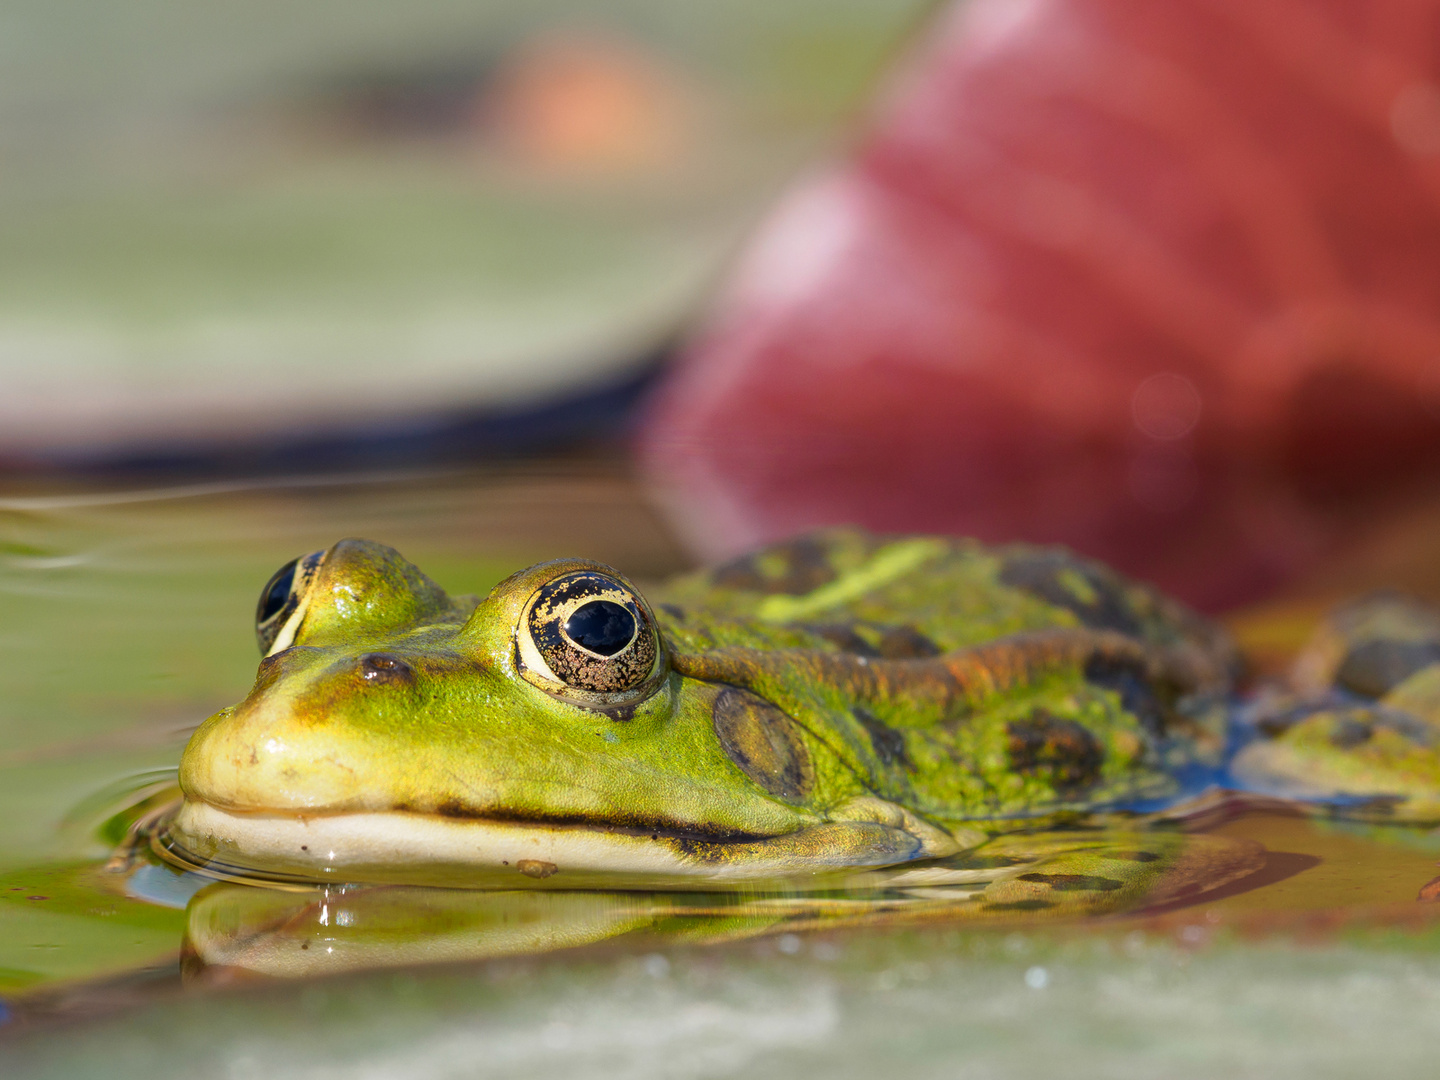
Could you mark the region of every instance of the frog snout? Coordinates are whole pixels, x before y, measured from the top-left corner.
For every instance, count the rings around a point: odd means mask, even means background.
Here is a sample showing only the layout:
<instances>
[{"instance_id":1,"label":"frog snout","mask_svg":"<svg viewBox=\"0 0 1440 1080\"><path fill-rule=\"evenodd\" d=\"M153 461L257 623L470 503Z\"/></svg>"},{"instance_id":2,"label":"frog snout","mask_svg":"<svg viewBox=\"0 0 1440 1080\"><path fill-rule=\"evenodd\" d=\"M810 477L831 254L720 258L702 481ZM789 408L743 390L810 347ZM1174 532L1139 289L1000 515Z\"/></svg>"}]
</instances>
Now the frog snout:
<instances>
[{"instance_id":1,"label":"frog snout","mask_svg":"<svg viewBox=\"0 0 1440 1080\"><path fill-rule=\"evenodd\" d=\"M179 777L185 796L231 810L285 812L350 808L363 801L360 765L331 725L317 721L312 700L261 690L236 706L213 715L193 734L181 758Z\"/></svg>"}]
</instances>

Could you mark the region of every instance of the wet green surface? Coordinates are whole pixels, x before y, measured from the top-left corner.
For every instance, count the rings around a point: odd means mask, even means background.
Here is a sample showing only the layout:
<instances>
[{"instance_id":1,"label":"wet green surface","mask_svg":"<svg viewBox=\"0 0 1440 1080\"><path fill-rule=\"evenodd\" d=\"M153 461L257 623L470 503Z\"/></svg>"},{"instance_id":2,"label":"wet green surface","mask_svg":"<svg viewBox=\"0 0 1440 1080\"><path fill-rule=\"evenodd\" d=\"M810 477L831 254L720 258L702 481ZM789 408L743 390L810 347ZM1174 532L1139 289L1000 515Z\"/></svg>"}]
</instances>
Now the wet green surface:
<instances>
[{"instance_id":1,"label":"wet green surface","mask_svg":"<svg viewBox=\"0 0 1440 1080\"><path fill-rule=\"evenodd\" d=\"M120 895L91 862L70 866L51 866L0 874L0 995L33 991L51 984L149 970L166 970L173 967L184 922L181 912Z\"/></svg>"},{"instance_id":2,"label":"wet green surface","mask_svg":"<svg viewBox=\"0 0 1440 1080\"><path fill-rule=\"evenodd\" d=\"M780 938L723 950L678 950L548 961L505 962L478 969L376 975L332 981L190 992L162 991L136 1011L81 1027L24 1035L0 1048L6 1075L326 1078L544 1076L655 1077L918 1076L922 1077L1137 1076L1331 1077L1431 1075L1440 995L1440 958L1432 932L1394 940L1381 935L1296 947L1282 940L1254 941L1222 934L1205 944L1133 931L1048 940L1019 932L975 936L944 930L830 938Z\"/></svg>"}]
</instances>

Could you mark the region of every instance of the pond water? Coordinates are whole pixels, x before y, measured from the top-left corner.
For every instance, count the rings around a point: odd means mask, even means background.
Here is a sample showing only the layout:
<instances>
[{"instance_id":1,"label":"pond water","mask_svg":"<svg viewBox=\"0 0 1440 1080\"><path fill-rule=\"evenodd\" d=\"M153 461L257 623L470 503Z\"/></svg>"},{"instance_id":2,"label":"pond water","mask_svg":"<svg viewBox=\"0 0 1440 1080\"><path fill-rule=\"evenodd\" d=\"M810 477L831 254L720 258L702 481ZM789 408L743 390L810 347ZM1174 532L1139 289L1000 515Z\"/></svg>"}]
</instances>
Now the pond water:
<instances>
[{"instance_id":1,"label":"pond water","mask_svg":"<svg viewBox=\"0 0 1440 1080\"><path fill-rule=\"evenodd\" d=\"M1426 1070L1440 1025L1440 906L1419 898L1439 872L1440 837L1421 829L1366 827L1319 819L1278 803L1214 798L1165 834L1064 832L1022 841L915 875L853 875L813 888L731 894L347 887L272 889L209 879L145 857L118 868L112 814L171 782L182 744L197 721L246 693L257 661L250 621L257 589L282 562L351 534L390 542L453 592L482 592L516 568L544 558L586 554L617 566L643 583L683 567L684 558L619 462L587 458L486 470L135 490L50 490L0 501L0 1075L35 1076L380 1077L593 1076L946 1075L1344 1076L1365 1068L1402 1076ZM1188 871L1110 876L1155 842ZM1065 882L1054 903L1029 900L1027 879Z\"/></svg>"}]
</instances>

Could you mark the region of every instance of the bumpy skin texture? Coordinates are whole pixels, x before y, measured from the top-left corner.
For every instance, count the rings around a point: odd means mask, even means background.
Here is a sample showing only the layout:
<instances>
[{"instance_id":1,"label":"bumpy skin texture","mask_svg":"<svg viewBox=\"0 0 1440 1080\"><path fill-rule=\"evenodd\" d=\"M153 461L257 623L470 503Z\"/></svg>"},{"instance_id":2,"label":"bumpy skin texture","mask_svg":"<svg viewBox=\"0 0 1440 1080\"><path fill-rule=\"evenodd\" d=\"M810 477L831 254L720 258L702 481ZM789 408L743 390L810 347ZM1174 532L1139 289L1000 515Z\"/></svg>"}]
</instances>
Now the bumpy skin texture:
<instances>
[{"instance_id":1,"label":"bumpy skin texture","mask_svg":"<svg viewBox=\"0 0 1440 1080\"><path fill-rule=\"evenodd\" d=\"M1080 821L1088 812L1159 807L1224 777L1234 653L1219 630L1156 592L1061 550L930 538L885 539L837 529L801 538L674 581L644 597L612 569L575 559L542 564L513 575L482 600L450 597L390 548L347 539L325 553L287 632L292 643L266 657L248 698L205 722L186 748L179 775L186 799L171 833L198 860L266 865L289 876L387 880L392 863L434 860L577 885L596 871L757 875L949 858L1006 831ZM1249 786L1282 794L1332 796L1400 818L1440 814L1430 714L1440 715L1437 621L1421 610L1381 598L1364 611L1339 615L1305 661L1320 690L1301 688L1240 731ZM550 582L582 573L634 615L632 643L595 663L606 692L566 685L533 645L537 627L572 612L537 603ZM624 675L613 692L600 669L610 662Z\"/></svg>"},{"instance_id":2,"label":"bumpy skin texture","mask_svg":"<svg viewBox=\"0 0 1440 1080\"><path fill-rule=\"evenodd\" d=\"M1173 796L1186 765L1218 766L1224 733L1198 696L1224 691L1229 678L1229 645L1209 625L1142 586L1058 550L1019 546L996 548L935 538L882 541L856 531L829 531L777 546L670 584L658 606L679 670L713 681L742 685L794 718L812 745L830 754L842 773L829 781L837 786L858 780L866 791L943 822L1004 819Z\"/></svg>"}]
</instances>

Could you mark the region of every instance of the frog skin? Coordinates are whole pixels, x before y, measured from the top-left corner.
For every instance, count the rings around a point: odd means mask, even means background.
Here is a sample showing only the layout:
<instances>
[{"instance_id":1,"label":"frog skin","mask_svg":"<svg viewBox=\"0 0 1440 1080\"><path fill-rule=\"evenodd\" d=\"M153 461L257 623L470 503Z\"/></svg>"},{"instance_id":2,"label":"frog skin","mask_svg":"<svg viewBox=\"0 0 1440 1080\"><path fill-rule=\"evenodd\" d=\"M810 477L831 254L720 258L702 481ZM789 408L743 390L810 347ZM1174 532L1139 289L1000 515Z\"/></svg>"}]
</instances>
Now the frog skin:
<instances>
[{"instance_id":1,"label":"frog skin","mask_svg":"<svg viewBox=\"0 0 1440 1080\"><path fill-rule=\"evenodd\" d=\"M286 565L263 590L256 625L264 659L250 695L201 724L180 761L183 802L156 842L182 864L282 880L592 887L618 873L637 886L755 880L952 858L1004 834L1162 808L1226 779L1230 755L1240 746L1252 788L1287 793L1319 760L1332 793L1403 818L1408 799L1429 813L1437 785L1393 767L1392 729L1421 746L1431 722L1389 723L1402 709L1370 699L1341 740L1307 730L1337 708L1324 696L1310 711L1286 698L1287 724L1253 710L1237 727L1231 707L1237 657L1221 630L1153 590L1059 549L828 530L676 579L644 596L618 571L583 559L542 563L507 578L482 599L449 596L390 547L352 538ZM1386 738L1360 740L1351 728L1365 721ZM1352 767L1370 748L1385 751L1364 768Z\"/></svg>"}]
</instances>

